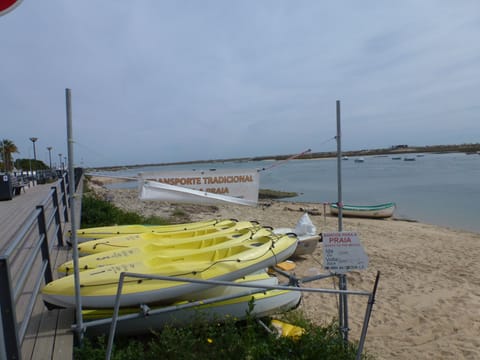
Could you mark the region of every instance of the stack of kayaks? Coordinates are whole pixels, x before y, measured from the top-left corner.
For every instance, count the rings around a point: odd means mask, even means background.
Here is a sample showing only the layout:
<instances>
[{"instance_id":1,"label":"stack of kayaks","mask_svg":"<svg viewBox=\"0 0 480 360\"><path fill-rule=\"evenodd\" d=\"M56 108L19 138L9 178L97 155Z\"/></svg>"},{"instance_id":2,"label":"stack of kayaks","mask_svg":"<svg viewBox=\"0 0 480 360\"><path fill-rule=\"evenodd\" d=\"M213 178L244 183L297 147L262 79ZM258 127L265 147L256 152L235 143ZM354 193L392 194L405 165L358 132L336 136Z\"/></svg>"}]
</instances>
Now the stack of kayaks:
<instances>
[{"instance_id":1,"label":"stack of kayaks","mask_svg":"<svg viewBox=\"0 0 480 360\"><path fill-rule=\"evenodd\" d=\"M91 254L78 258L79 271L83 271L111 265L117 265L123 263L128 263L146 260L153 257L162 258L166 262L173 261L180 256L198 255L204 252L224 248L231 248L232 246L244 243L252 239L271 236L271 231L264 228L252 227L250 228L241 228L227 232L221 232L213 234L202 235L197 237L175 239L172 243L172 238L153 238L152 234L148 234L149 239L139 238L135 240L127 241L121 237L110 239L109 243L94 241L87 242L79 245L80 253ZM63 264L57 269L59 273L73 274L73 260Z\"/></svg>"},{"instance_id":2,"label":"stack of kayaks","mask_svg":"<svg viewBox=\"0 0 480 360\"><path fill-rule=\"evenodd\" d=\"M276 290L260 291L263 286L273 286L278 285L278 278L268 275L264 270L235 280L237 284L249 285L253 287L218 286L205 292L204 300L195 302L183 301L164 306L155 305L147 307L143 306L122 308L119 313L119 320L116 327L116 332L121 335L136 335L160 329L165 325L176 326L188 325L197 322L206 322L221 321L226 319L241 320L246 318L247 314L258 317L263 317L290 310L298 306L301 300L301 295L300 291ZM110 326L110 319L113 313L112 309L89 309L82 312L84 321L89 322L96 321L96 326L87 326L87 334L96 335L108 333ZM255 306L251 308L252 301Z\"/></svg>"},{"instance_id":3,"label":"stack of kayaks","mask_svg":"<svg viewBox=\"0 0 480 360\"><path fill-rule=\"evenodd\" d=\"M204 228L190 229L182 231L162 232L152 232L126 235L122 235L86 241L79 244L78 250L81 255L85 255L103 252L110 250L120 250L143 244L163 244L169 246L173 246L180 243L184 240L190 242L199 240L208 239L214 236L229 234L242 229L249 229L260 228L259 224L245 221L243 222L235 222L224 224L220 223L216 226L208 226Z\"/></svg>"},{"instance_id":4,"label":"stack of kayaks","mask_svg":"<svg viewBox=\"0 0 480 360\"><path fill-rule=\"evenodd\" d=\"M221 318L228 314L241 319L249 308L249 301L254 301L253 315L264 315L296 306L300 300L300 291L267 290L251 295L252 290L262 285L277 285L277 280L266 273L265 269L289 258L296 250L298 238L291 234L276 234L256 223L227 220L213 220L208 222L161 226L146 226L138 225L77 230L77 234L94 240L81 242L78 247L81 254L89 254L78 259L80 273L79 277L81 301L86 319L110 317L115 301L121 272L141 274L143 278L125 277L120 304L123 314L133 314L146 303L151 310L149 322L131 319L125 323L125 331L141 332L151 328L158 328L167 322L182 323L191 320L192 311L202 310L207 318ZM67 275L47 284L42 291L44 299L48 306L63 307L76 307L73 262L67 262L58 268L59 273ZM252 284L251 288L232 286L216 286L212 284L185 282L174 278L198 280L217 280ZM148 278L144 276L169 276L173 281ZM201 301L208 303L189 308L189 303ZM232 294L237 297L225 299L226 295ZM210 299L220 300L210 304Z\"/></svg>"}]
</instances>

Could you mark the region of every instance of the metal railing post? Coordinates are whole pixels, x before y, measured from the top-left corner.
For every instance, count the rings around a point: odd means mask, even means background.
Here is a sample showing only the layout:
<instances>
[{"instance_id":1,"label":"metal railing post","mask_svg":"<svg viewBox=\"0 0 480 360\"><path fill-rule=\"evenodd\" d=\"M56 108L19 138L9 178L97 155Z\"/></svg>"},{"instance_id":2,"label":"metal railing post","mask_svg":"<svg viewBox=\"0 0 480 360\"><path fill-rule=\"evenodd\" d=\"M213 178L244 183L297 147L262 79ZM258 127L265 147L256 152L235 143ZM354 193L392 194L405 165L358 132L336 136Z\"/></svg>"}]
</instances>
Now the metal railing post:
<instances>
[{"instance_id":1,"label":"metal railing post","mask_svg":"<svg viewBox=\"0 0 480 360\"><path fill-rule=\"evenodd\" d=\"M41 241L41 247L42 259L47 261L48 265L45 270L45 275L44 273L46 283L53 281L53 276L52 272L51 265L49 250L48 237L45 218L44 205L39 205L35 207L40 210L37 219L38 223L38 227Z\"/></svg>"},{"instance_id":2,"label":"metal railing post","mask_svg":"<svg viewBox=\"0 0 480 360\"><path fill-rule=\"evenodd\" d=\"M17 322L15 308L15 304L13 298L11 279L8 261L8 258L2 256L0 259L0 291L2 295L0 297L0 316L2 331L4 339L2 339L8 359L20 359L20 343L18 337Z\"/></svg>"},{"instance_id":3,"label":"metal railing post","mask_svg":"<svg viewBox=\"0 0 480 360\"><path fill-rule=\"evenodd\" d=\"M358 344L358 348L356 356L356 360L361 360L361 356L363 352L364 345L367 333L369 323L371 314L375 300L377 290L380 276L380 271L377 271L377 273L375 281L373 290L369 297L362 328L360 339Z\"/></svg>"},{"instance_id":4,"label":"metal railing post","mask_svg":"<svg viewBox=\"0 0 480 360\"><path fill-rule=\"evenodd\" d=\"M69 207L71 206L70 201L70 197L69 199L68 194L70 194L70 187L72 186L68 172L66 172L65 175L66 193L66 195L68 206Z\"/></svg>"},{"instance_id":5,"label":"metal railing post","mask_svg":"<svg viewBox=\"0 0 480 360\"><path fill-rule=\"evenodd\" d=\"M59 205L57 187L55 186L51 188L53 191L52 195L52 199L54 207L55 221L57 227L57 231L56 233L58 246L61 247L64 245L63 240L63 233L61 224L60 213L60 209Z\"/></svg>"},{"instance_id":6,"label":"metal railing post","mask_svg":"<svg viewBox=\"0 0 480 360\"><path fill-rule=\"evenodd\" d=\"M65 182L66 182L65 174L63 174L61 182L62 196L62 203L64 208L63 209L64 221L67 222L69 221L68 209L67 202L67 195L66 186Z\"/></svg>"}]
</instances>

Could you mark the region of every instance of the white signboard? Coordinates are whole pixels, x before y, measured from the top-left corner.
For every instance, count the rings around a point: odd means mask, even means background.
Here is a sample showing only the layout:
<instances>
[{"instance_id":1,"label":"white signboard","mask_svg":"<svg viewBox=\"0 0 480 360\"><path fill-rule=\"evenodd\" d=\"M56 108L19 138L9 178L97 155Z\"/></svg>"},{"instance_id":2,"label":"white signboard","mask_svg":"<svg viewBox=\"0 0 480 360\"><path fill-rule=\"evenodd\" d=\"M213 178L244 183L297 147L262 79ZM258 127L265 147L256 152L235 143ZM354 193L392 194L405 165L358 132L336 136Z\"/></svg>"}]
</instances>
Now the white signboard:
<instances>
[{"instance_id":1,"label":"white signboard","mask_svg":"<svg viewBox=\"0 0 480 360\"><path fill-rule=\"evenodd\" d=\"M188 171L175 171L139 173L140 197L145 200L159 200L181 202L204 203L212 203L225 201L229 202L240 203L246 205L254 205L258 202L259 179L259 172L255 169L224 169L212 171L210 170Z\"/></svg>"},{"instance_id":2,"label":"white signboard","mask_svg":"<svg viewBox=\"0 0 480 360\"><path fill-rule=\"evenodd\" d=\"M336 273L345 273L351 270L362 270L368 268L368 257L361 244L356 232L333 232L329 233L323 233L323 239L324 269Z\"/></svg>"}]
</instances>

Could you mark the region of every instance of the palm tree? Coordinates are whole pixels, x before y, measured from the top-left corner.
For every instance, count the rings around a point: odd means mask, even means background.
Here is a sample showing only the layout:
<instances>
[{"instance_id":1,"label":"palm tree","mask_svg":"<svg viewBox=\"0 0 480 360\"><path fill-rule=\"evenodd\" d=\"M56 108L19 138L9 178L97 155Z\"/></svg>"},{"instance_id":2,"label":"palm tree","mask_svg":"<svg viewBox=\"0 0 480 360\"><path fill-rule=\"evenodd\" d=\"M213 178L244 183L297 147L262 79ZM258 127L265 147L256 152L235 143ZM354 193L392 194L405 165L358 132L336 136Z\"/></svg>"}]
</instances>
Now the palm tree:
<instances>
[{"instance_id":1,"label":"palm tree","mask_svg":"<svg viewBox=\"0 0 480 360\"><path fill-rule=\"evenodd\" d=\"M3 139L0 143L0 155L3 160L4 168L6 172L11 171L13 162L12 155L14 153L19 153L17 146L10 140L6 139Z\"/></svg>"}]
</instances>

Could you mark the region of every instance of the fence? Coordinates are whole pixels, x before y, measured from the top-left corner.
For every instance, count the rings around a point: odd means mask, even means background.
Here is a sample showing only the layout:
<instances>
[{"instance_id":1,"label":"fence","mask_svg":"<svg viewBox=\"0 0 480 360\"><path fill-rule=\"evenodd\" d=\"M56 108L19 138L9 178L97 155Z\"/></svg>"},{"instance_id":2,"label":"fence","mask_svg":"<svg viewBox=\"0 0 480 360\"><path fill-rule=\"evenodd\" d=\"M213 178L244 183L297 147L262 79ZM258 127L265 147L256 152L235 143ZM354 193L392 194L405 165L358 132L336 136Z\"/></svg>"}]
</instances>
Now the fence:
<instances>
[{"instance_id":1,"label":"fence","mask_svg":"<svg viewBox=\"0 0 480 360\"><path fill-rule=\"evenodd\" d=\"M25 221L21 224L15 237L10 240L4 252L0 256L0 359L21 359L22 347L29 324L35 312L44 310L39 295L42 285L53 280L52 263L51 254L54 253L54 248L61 248L65 246L62 225L62 219L66 224L69 220L68 213L69 203L68 199L69 187L68 175L64 174L50 190L44 201L35 207ZM79 180L82 177L74 177Z\"/></svg>"}]
</instances>

